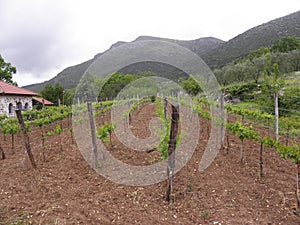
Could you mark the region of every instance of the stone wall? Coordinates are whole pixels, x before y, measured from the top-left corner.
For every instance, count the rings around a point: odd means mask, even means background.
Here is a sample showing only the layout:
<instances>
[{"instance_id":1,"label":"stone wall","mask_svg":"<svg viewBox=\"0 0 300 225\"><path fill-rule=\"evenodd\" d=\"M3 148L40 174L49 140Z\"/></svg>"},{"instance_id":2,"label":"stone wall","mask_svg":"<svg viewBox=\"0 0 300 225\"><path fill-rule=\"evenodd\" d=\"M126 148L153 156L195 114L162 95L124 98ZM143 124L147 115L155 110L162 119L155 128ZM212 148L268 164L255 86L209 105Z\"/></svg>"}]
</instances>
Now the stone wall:
<instances>
[{"instance_id":1,"label":"stone wall","mask_svg":"<svg viewBox=\"0 0 300 225\"><path fill-rule=\"evenodd\" d=\"M16 105L21 103L22 107L21 109L23 110L32 110L33 106L32 105L32 96L27 96L9 95L0 95L0 115L5 115L5 114L10 117L15 116L15 111L17 107L18 106ZM12 104L11 111L10 113L9 111L9 105ZM27 109L25 107L27 104Z\"/></svg>"}]
</instances>

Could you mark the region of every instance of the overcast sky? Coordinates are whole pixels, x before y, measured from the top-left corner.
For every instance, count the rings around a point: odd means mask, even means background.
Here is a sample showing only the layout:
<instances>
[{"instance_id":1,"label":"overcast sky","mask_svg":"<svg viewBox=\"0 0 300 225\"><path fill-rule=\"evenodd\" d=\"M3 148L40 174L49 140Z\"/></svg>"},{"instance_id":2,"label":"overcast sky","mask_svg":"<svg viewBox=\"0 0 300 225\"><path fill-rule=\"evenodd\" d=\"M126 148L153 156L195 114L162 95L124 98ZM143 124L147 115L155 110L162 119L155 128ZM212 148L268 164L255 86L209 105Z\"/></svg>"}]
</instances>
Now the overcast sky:
<instances>
[{"instance_id":1,"label":"overcast sky","mask_svg":"<svg viewBox=\"0 0 300 225\"><path fill-rule=\"evenodd\" d=\"M0 0L0 53L5 60L12 63L16 67L18 72L13 78L20 86L45 81L55 76L66 67L74 65L90 59L96 54L104 51L117 41L131 41L141 35L145 35L177 39L188 40L211 36L226 41L253 27L299 10L300 6L299 0L286 0L282 1L270 0L254 0L248 1L232 0L122 0L27 0Z\"/></svg>"}]
</instances>

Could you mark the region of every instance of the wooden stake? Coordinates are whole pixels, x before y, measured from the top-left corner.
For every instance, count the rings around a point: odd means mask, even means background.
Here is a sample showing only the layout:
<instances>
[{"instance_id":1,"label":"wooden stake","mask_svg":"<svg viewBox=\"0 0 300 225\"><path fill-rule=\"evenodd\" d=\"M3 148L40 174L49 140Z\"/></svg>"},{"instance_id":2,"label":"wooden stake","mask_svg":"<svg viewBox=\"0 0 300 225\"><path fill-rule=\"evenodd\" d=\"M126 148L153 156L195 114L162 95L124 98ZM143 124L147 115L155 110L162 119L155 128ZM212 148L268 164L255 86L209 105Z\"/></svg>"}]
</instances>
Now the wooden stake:
<instances>
[{"instance_id":1,"label":"wooden stake","mask_svg":"<svg viewBox=\"0 0 300 225\"><path fill-rule=\"evenodd\" d=\"M96 141L96 135L94 119L93 117L92 106L91 102L88 102L87 105L88 109L88 113L90 124L92 140L93 150L92 148L95 162L95 166L99 165L98 164L98 153Z\"/></svg>"},{"instance_id":2,"label":"wooden stake","mask_svg":"<svg viewBox=\"0 0 300 225\"><path fill-rule=\"evenodd\" d=\"M164 118L166 121L167 117L167 100L168 99L164 98Z\"/></svg>"},{"instance_id":3,"label":"wooden stake","mask_svg":"<svg viewBox=\"0 0 300 225\"><path fill-rule=\"evenodd\" d=\"M175 161L175 157L176 141L178 133L179 113L179 106L178 104L174 104L173 106L172 104L172 119L171 124L170 137L168 151L168 158L167 177L168 175L167 183L166 200L170 202L172 202L171 196L172 192L172 180L174 173Z\"/></svg>"},{"instance_id":4,"label":"wooden stake","mask_svg":"<svg viewBox=\"0 0 300 225\"><path fill-rule=\"evenodd\" d=\"M14 134L12 134L12 139L11 137L12 142L11 151L12 149L12 154L14 154L15 153L14 148Z\"/></svg>"},{"instance_id":5,"label":"wooden stake","mask_svg":"<svg viewBox=\"0 0 300 225\"><path fill-rule=\"evenodd\" d=\"M193 100L191 95L190 97L190 118L192 118L193 114Z\"/></svg>"},{"instance_id":6,"label":"wooden stake","mask_svg":"<svg viewBox=\"0 0 300 225\"><path fill-rule=\"evenodd\" d=\"M220 108L221 124L221 133L222 143L224 139L223 139L225 132L225 117L224 102L224 93L222 93L222 95L220 97Z\"/></svg>"},{"instance_id":7,"label":"wooden stake","mask_svg":"<svg viewBox=\"0 0 300 225\"><path fill-rule=\"evenodd\" d=\"M102 111L100 116L101 118L101 125L104 125L104 114L102 110L104 109L102 99L100 102L100 110Z\"/></svg>"},{"instance_id":8,"label":"wooden stake","mask_svg":"<svg viewBox=\"0 0 300 225\"><path fill-rule=\"evenodd\" d=\"M45 154L45 150L46 148L45 143L45 139L43 131L42 126L40 126L41 137L42 145L42 155L44 163L46 161Z\"/></svg>"},{"instance_id":9,"label":"wooden stake","mask_svg":"<svg viewBox=\"0 0 300 225\"><path fill-rule=\"evenodd\" d=\"M35 170L37 168L33 155L31 151L30 143L28 134L27 133L26 127L24 121L22 117L21 110L20 111L19 109L15 111L18 119L19 124L20 124L23 135L25 146L26 151L30 160L32 166Z\"/></svg>"},{"instance_id":10,"label":"wooden stake","mask_svg":"<svg viewBox=\"0 0 300 225\"><path fill-rule=\"evenodd\" d=\"M286 146L288 146L289 142L289 125L287 129L286 142Z\"/></svg>"},{"instance_id":11,"label":"wooden stake","mask_svg":"<svg viewBox=\"0 0 300 225\"><path fill-rule=\"evenodd\" d=\"M259 161L260 167L260 177L264 176L263 175L263 155L262 157L263 149L263 141L261 141L260 152L260 163Z\"/></svg>"},{"instance_id":12,"label":"wooden stake","mask_svg":"<svg viewBox=\"0 0 300 225\"><path fill-rule=\"evenodd\" d=\"M242 139L241 142L242 142L241 145L241 164L244 164L245 160L244 159L244 139Z\"/></svg>"},{"instance_id":13,"label":"wooden stake","mask_svg":"<svg viewBox=\"0 0 300 225\"><path fill-rule=\"evenodd\" d=\"M279 125L278 127L279 119L278 104L278 93L276 92L274 92L274 98L275 114L275 137L277 142L279 138Z\"/></svg>"},{"instance_id":14,"label":"wooden stake","mask_svg":"<svg viewBox=\"0 0 300 225\"><path fill-rule=\"evenodd\" d=\"M3 161L5 158L5 154L3 149L0 143L0 151L2 159Z\"/></svg>"}]
</instances>

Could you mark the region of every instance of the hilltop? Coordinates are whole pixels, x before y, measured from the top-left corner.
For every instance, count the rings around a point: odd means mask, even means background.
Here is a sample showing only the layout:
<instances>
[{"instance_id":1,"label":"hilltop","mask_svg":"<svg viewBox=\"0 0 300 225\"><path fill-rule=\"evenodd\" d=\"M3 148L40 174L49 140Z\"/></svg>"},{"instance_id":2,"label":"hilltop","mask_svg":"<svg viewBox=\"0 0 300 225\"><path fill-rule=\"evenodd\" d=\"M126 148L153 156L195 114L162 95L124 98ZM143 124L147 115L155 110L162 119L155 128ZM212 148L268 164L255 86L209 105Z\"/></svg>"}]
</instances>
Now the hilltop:
<instances>
[{"instance_id":1,"label":"hilltop","mask_svg":"<svg viewBox=\"0 0 300 225\"><path fill-rule=\"evenodd\" d=\"M212 68L216 68L224 66L227 63L243 57L253 50L263 47L270 47L274 41L287 36L293 36L300 37L300 11L291 14L271 21L250 29L243 33L226 42L214 37L208 37L185 41L186 40L178 40L147 36L141 36L132 41L135 42L145 40L159 40L173 42L189 49L198 55ZM104 53L127 42L119 41L112 45L107 51L95 55L94 58L74 66L68 67L51 79L42 83L33 84L24 87L30 90L37 92L41 91L47 84L54 85L55 83L59 83L67 89L76 87L80 79L84 72L89 66L93 62ZM125 73L135 73L138 71L144 71L151 70L159 75L162 74L170 74L166 76L169 77L172 71L172 76L178 77L182 72L170 67L162 64L148 63L134 65L121 71Z\"/></svg>"}]
</instances>

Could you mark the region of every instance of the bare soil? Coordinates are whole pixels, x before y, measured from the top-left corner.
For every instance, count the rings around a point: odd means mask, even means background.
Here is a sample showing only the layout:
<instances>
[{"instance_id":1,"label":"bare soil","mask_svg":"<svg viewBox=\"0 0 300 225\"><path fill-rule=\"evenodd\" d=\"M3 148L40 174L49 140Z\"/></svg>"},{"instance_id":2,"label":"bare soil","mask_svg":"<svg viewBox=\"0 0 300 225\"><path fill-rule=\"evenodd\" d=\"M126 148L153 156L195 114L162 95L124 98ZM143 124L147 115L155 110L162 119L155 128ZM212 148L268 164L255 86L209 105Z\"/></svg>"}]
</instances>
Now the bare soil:
<instances>
[{"instance_id":1,"label":"bare soil","mask_svg":"<svg viewBox=\"0 0 300 225\"><path fill-rule=\"evenodd\" d=\"M22 134L17 134L15 138L15 154L11 154L11 137L1 135L0 140L6 155L6 160L0 160L0 224L172 224L300 224L300 218L294 214L296 182L296 166L288 160L281 159L273 149L265 149L263 154L264 160L264 174L261 180L259 176L259 145L254 142L246 141L245 148L245 165L240 165L240 142L237 137L229 135L230 144L228 152L222 149L212 164L202 174L198 170L198 165L208 139L207 129L202 129L199 138L199 143L191 159L186 166L177 173L174 178L173 195L174 201L171 205L165 200L166 182L143 187L133 187L116 184L106 179L91 169L82 156L73 140L69 130L71 126L70 121L66 120L57 123L63 125L64 131L61 135L62 145L61 151L58 135L46 136L45 162L43 161L41 135L39 128L32 128L30 135L31 146L38 168L33 170L25 153ZM114 146L110 149L117 158L133 165L146 165L156 162L160 156L156 151L148 153L127 149L113 136ZM149 136L149 128L145 123L151 119L155 107L150 104L143 107L138 113L134 113L131 125L132 132L141 137ZM199 118L202 127L209 127L209 121ZM53 124L43 129L46 131L53 130L57 124Z\"/></svg>"}]
</instances>

